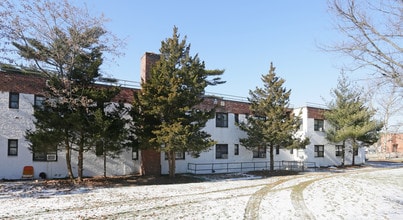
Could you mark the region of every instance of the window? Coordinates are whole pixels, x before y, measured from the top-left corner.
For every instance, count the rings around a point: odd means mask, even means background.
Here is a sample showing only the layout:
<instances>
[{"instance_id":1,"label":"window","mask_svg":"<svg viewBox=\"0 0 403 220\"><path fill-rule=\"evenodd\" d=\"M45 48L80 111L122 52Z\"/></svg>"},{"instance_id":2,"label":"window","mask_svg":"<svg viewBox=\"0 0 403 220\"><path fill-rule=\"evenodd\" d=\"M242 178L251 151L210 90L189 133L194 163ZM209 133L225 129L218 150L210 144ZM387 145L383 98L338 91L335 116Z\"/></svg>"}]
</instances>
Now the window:
<instances>
[{"instance_id":1,"label":"window","mask_svg":"<svg viewBox=\"0 0 403 220\"><path fill-rule=\"evenodd\" d=\"M237 125L239 122L239 114L234 114L234 120Z\"/></svg>"},{"instance_id":2,"label":"window","mask_svg":"<svg viewBox=\"0 0 403 220\"><path fill-rule=\"evenodd\" d=\"M16 109L20 108L19 107L19 93L12 93L11 91L9 98L9 108Z\"/></svg>"},{"instance_id":3,"label":"window","mask_svg":"<svg viewBox=\"0 0 403 220\"><path fill-rule=\"evenodd\" d=\"M299 129L297 130L302 131L303 129L303 119L299 119Z\"/></svg>"},{"instance_id":4,"label":"window","mask_svg":"<svg viewBox=\"0 0 403 220\"><path fill-rule=\"evenodd\" d=\"M290 154L293 154L294 152L294 148L291 148L290 150Z\"/></svg>"},{"instance_id":5,"label":"window","mask_svg":"<svg viewBox=\"0 0 403 220\"><path fill-rule=\"evenodd\" d=\"M17 156L18 154L18 140L13 139L9 139L11 140L8 140L8 156Z\"/></svg>"},{"instance_id":6,"label":"window","mask_svg":"<svg viewBox=\"0 0 403 220\"><path fill-rule=\"evenodd\" d=\"M266 121L266 119L267 121L266 116L261 116L257 115L253 117L255 117L255 119L262 121Z\"/></svg>"},{"instance_id":7,"label":"window","mask_svg":"<svg viewBox=\"0 0 403 220\"><path fill-rule=\"evenodd\" d=\"M175 159L178 160L184 160L185 158L185 152L175 152ZM169 154L165 153L165 160L168 160L168 155Z\"/></svg>"},{"instance_id":8,"label":"window","mask_svg":"<svg viewBox=\"0 0 403 220\"><path fill-rule=\"evenodd\" d=\"M253 150L253 158L266 158L266 147L258 147L257 149Z\"/></svg>"},{"instance_id":9,"label":"window","mask_svg":"<svg viewBox=\"0 0 403 220\"><path fill-rule=\"evenodd\" d=\"M314 119L314 130L317 131L324 131L324 120L318 119Z\"/></svg>"},{"instance_id":10,"label":"window","mask_svg":"<svg viewBox=\"0 0 403 220\"><path fill-rule=\"evenodd\" d=\"M393 144L392 147L392 152L397 152L398 146L398 144Z\"/></svg>"},{"instance_id":11,"label":"window","mask_svg":"<svg viewBox=\"0 0 403 220\"><path fill-rule=\"evenodd\" d=\"M335 156L342 156L342 151L343 145L336 145L335 148Z\"/></svg>"},{"instance_id":12,"label":"window","mask_svg":"<svg viewBox=\"0 0 403 220\"><path fill-rule=\"evenodd\" d=\"M97 143L95 147L96 147L95 150L96 157L97 156L103 156L104 154L104 149L103 142L101 141Z\"/></svg>"},{"instance_id":13,"label":"window","mask_svg":"<svg viewBox=\"0 0 403 220\"><path fill-rule=\"evenodd\" d=\"M353 152L354 156L358 156L358 148L354 148L356 149L353 149Z\"/></svg>"},{"instance_id":14,"label":"window","mask_svg":"<svg viewBox=\"0 0 403 220\"><path fill-rule=\"evenodd\" d=\"M216 159L228 159L228 144L217 144L216 147Z\"/></svg>"},{"instance_id":15,"label":"window","mask_svg":"<svg viewBox=\"0 0 403 220\"><path fill-rule=\"evenodd\" d=\"M280 149L279 146L276 146L275 150L277 155L280 153Z\"/></svg>"},{"instance_id":16,"label":"window","mask_svg":"<svg viewBox=\"0 0 403 220\"><path fill-rule=\"evenodd\" d=\"M33 161L57 161L57 155L56 151L54 152L33 152Z\"/></svg>"},{"instance_id":17,"label":"window","mask_svg":"<svg viewBox=\"0 0 403 220\"><path fill-rule=\"evenodd\" d=\"M234 144L234 155L239 155L239 144Z\"/></svg>"},{"instance_id":18,"label":"window","mask_svg":"<svg viewBox=\"0 0 403 220\"><path fill-rule=\"evenodd\" d=\"M228 113L216 113L216 127L228 127Z\"/></svg>"},{"instance_id":19,"label":"window","mask_svg":"<svg viewBox=\"0 0 403 220\"><path fill-rule=\"evenodd\" d=\"M317 157L324 157L324 145L314 145L314 156Z\"/></svg>"},{"instance_id":20,"label":"window","mask_svg":"<svg viewBox=\"0 0 403 220\"><path fill-rule=\"evenodd\" d=\"M37 107L42 108L45 100L45 97L44 96L36 95L35 94L34 101L34 106Z\"/></svg>"},{"instance_id":21,"label":"window","mask_svg":"<svg viewBox=\"0 0 403 220\"><path fill-rule=\"evenodd\" d=\"M138 160L139 159L138 150L136 147L132 147L132 160Z\"/></svg>"}]
</instances>

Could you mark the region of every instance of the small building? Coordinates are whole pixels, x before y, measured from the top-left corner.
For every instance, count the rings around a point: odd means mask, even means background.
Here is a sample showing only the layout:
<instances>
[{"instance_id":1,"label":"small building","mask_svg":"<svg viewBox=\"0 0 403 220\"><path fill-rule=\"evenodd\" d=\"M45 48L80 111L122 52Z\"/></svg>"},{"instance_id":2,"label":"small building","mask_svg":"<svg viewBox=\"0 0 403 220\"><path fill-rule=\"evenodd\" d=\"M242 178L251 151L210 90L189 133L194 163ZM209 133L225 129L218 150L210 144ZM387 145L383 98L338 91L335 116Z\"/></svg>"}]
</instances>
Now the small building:
<instances>
[{"instance_id":1,"label":"small building","mask_svg":"<svg viewBox=\"0 0 403 220\"><path fill-rule=\"evenodd\" d=\"M371 158L376 157L383 159L388 158L399 158L403 157L403 133L382 133L380 138L378 142L371 146L367 148L367 157Z\"/></svg>"}]
</instances>

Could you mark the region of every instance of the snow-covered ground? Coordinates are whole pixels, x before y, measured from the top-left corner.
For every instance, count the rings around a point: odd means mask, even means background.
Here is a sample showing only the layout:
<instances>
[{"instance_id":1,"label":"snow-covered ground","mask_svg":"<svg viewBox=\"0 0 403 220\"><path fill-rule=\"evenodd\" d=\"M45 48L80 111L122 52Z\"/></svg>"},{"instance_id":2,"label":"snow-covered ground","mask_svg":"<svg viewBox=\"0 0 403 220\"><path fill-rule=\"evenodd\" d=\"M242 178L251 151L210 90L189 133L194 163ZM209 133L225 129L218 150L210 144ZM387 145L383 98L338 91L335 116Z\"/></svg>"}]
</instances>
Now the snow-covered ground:
<instances>
[{"instance_id":1,"label":"snow-covered ground","mask_svg":"<svg viewBox=\"0 0 403 220\"><path fill-rule=\"evenodd\" d=\"M397 168L384 167L380 166L356 169L332 170L324 172L311 172L300 175L264 178L249 176L238 178L197 183L164 185L132 186L113 188L84 188L49 190L37 185L24 182L0 182L0 219L355 219L403 219L403 167Z\"/></svg>"}]
</instances>

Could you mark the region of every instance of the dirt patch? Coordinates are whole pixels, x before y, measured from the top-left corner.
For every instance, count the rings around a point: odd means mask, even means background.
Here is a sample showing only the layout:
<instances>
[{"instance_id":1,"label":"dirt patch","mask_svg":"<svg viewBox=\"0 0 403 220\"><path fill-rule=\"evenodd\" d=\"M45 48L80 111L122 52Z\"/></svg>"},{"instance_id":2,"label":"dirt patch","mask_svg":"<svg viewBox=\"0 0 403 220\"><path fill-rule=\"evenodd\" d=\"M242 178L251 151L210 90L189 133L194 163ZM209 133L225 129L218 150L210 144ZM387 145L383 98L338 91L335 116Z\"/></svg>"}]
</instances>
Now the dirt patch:
<instances>
[{"instance_id":1,"label":"dirt patch","mask_svg":"<svg viewBox=\"0 0 403 220\"><path fill-rule=\"evenodd\" d=\"M217 181L231 179L243 178L253 176L261 177L265 178L273 176L281 176L296 175L299 173L295 171L280 171L277 170L273 171L255 171L244 174L240 173L220 174L199 175L187 174L177 174L172 180L168 175L152 176L131 175L127 176L101 177L102 176L84 178L83 181L74 183L74 182L68 179L33 180L15 181L4 181L7 182L18 182L18 185L22 185L34 187L39 187L43 189L49 189L64 190L68 189L73 190L81 187L90 188L106 188L126 186L155 185L177 184L194 183L198 182Z\"/></svg>"},{"instance_id":2,"label":"dirt patch","mask_svg":"<svg viewBox=\"0 0 403 220\"><path fill-rule=\"evenodd\" d=\"M173 179L169 178L169 176L162 175L160 176L128 176L102 177L98 177L84 178L82 182L74 183L70 180L66 179L57 179L49 180L37 181L37 183L41 183L45 186L52 188L53 187L60 187L64 186L69 187L77 186L84 187L89 187L93 188L98 187L114 187L136 185L152 185L175 184L186 183L201 182L202 180L198 178L192 176L186 175L178 175Z\"/></svg>"},{"instance_id":3,"label":"dirt patch","mask_svg":"<svg viewBox=\"0 0 403 220\"><path fill-rule=\"evenodd\" d=\"M265 177L278 176L285 176L294 175L298 175L299 173L298 171L284 170L275 170L271 171L267 170L264 170L260 171L254 171L248 172L248 174L253 175Z\"/></svg>"}]
</instances>

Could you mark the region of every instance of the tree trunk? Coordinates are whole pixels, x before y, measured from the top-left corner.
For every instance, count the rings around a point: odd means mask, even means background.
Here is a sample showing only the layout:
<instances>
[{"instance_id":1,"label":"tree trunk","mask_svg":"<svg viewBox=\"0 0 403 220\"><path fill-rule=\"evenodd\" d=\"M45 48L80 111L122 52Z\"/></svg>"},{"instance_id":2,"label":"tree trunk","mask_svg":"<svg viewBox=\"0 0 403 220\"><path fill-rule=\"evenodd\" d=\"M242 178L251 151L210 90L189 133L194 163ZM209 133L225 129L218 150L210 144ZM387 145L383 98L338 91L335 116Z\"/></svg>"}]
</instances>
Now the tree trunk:
<instances>
[{"instance_id":1,"label":"tree trunk","mask_svg":"<svg viewBox=\"0 0 403 220\"><path fill-rule=\"evenodd\" d=\"M343 141L342 148L342 156L341 154L342 158L341 165L343 168L345 164L345 141Z\"/></svg>"},{"instance_id":2,"label":"tree trunk","mask_svg":"<svg viewBox=\"0 0 403 220\"><path fill-rule=\"evenodd\" d=\"M106 156L106 152L104 148L104 145L102 145L103 149L103 162L104 174L104 178L108 177L106 175L106 167L107 169L106 161L107 157Z\"/></svg>"},{"instance_id":3,"label":"tree trunk","mask_svg":"<svg viewBox=\"0 0 403 220\"><path fill-rule=\"evenodd\" d=\"M273 171L274 169L274 146L271 145L269 148L270 148L270 151L269 155L270 159L270 171Z\"/></svg>"},{"instance_id":4,"label":"tree trunk","mask_svg":"<svg viewBox=\"0 0 403 220\"><path fill-rule=\"evenodd\" d=\"M78 153L78 180L80 183L83 179L83 168L84 148L83 143L84 141L82 140L81 139L79 148Z\"/></svg>"},{"instance_id":5,"label":"tree trunk","mask_svg":"<svg viewBox=\"0 0 403 220\"><path fill-rule=\"evenodd\" d=\"M176 163L175 158L176 160L175 156L175 152L173 151L169 151L168 154L169 171L169 175L170 179L174 179L175 177Z\"/></svg>"},{"instance_id":6,"label":"tree trunk","mask_svg":"<svg viewBox=\"0 0 403 220\"><path fill-rule=\"evenodd\" d=\"M70 180L74 180L74 175L72 171L71 160L71 151L69 142L66 138L65 142L66 158L66 164L68 172L68 175Z\"/></svg>"}]
</instances>

